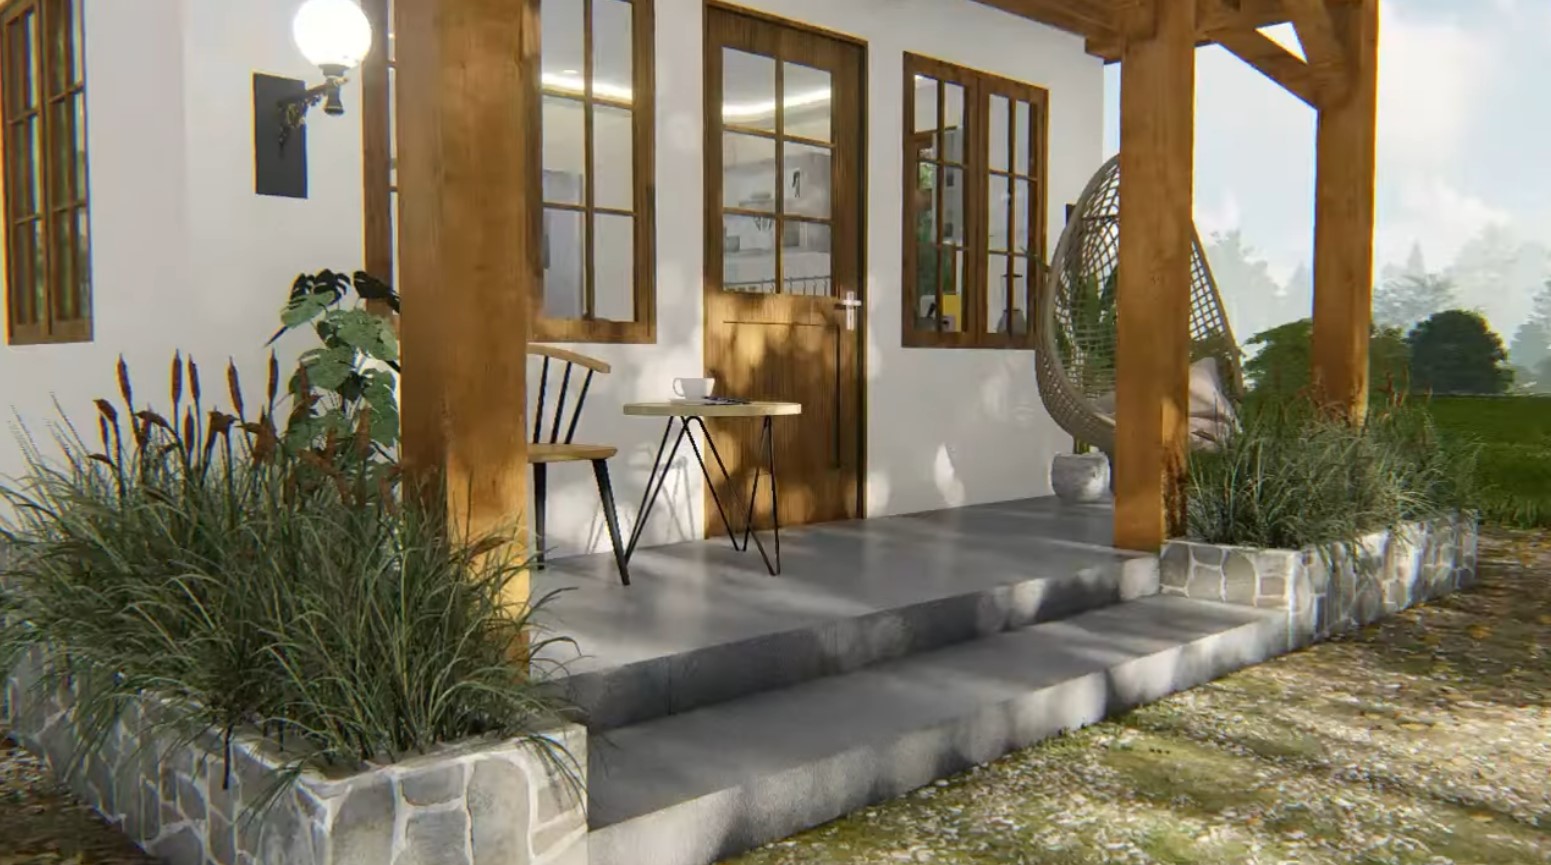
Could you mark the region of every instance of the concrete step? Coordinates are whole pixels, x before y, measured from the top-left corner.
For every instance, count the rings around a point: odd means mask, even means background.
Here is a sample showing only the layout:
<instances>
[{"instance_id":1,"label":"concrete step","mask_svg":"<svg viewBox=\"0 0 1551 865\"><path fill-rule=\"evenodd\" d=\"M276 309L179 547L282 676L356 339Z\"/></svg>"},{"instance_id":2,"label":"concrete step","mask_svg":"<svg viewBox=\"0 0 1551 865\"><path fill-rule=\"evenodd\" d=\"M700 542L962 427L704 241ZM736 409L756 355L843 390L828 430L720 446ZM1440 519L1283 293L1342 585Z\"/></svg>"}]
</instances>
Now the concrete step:
<instances>
[{"instance_id":1,"label":"concrete step","mask_svg":"<svg viewBox=\"0 0 1551 865\"><path fill-rule=\"evenodd\" d=\"M1286 613L1154 596L720 704L602 733L589 740L590 853L592 865L703 865L816 825L1057 734L1287 651Z\"/></svg>"},{"instance_id":2,"label":"concrete step","mask_svg":"<svg viewBox=\"0 0 1551 865\"><path fill-rule=\"evenodd\" d=\"M678 650L632 663L570 675L560 682L568 698L584 712L589 731L605 731L830 676L841 675L890 660L923 653L1048 621L1053 621L1157 592L1155 559L1078 549L1026 563L1024 572L1004 575L1001 582L965 580L957 592L911 596L902 592L874 610L836 597L832 615L797 618L785 629ZM786 588L776 579L766 583L768 593ZM968 569L962 560L945 567ZM810 595L799 600L811 606L816 599Z\"/></svg>"}]
</instances>

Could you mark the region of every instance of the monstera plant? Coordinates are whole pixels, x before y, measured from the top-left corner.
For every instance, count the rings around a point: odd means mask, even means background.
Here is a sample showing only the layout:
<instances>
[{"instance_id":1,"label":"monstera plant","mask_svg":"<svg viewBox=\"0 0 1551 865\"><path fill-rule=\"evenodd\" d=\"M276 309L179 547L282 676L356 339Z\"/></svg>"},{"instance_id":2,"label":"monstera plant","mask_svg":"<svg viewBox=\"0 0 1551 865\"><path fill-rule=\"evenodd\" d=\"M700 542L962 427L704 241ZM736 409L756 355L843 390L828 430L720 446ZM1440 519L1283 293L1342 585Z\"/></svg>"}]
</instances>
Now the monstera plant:
<instances>
[{"instance_id":1,"label":"monstera plant","mask_svg":"<svg viewBox=\"0 0 1551 865\"><path fill-rule=\"evenodd\" d=\"M397 390L399 350L391 319L368 307L372 303L380 304L397 315L400 299L389 285L362 270L350 275L325 269L315 274L301 274L294 282L281 314L282 326L268 342L272 344L288 332L310 326L321 343L303 353L289 386L294 406L283 436L288 445L301 448L316 446L332 437L347 438L359 427L362 412L370 413L366 421L373 443L387 452L397 445L399 433Z\"/></svg>"}]
</instances>

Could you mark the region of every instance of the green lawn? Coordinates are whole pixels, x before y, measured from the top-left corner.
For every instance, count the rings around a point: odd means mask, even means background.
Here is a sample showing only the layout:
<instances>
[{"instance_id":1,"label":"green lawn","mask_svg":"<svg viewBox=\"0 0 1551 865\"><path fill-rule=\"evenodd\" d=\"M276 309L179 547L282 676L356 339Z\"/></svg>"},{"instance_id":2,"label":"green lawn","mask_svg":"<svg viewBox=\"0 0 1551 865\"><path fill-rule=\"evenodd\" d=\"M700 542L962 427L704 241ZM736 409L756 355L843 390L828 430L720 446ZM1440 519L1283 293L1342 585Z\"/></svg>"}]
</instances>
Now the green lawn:
<instances>
[{"instance_id":1,"label":"green lawn","mask_svg":"<svg viewBox=\"0 0 1551 865\"><path fill-rule=\"evenodd\" d=\"M1520 527L1551 527L1551 397L1529 396L1479 397L1448 396L1431 398L1425 402L1443 435L1474 439L1482 444L1479 477L1484 489L1483 511L1489 521Z\"/></svg>"}]
</instances>

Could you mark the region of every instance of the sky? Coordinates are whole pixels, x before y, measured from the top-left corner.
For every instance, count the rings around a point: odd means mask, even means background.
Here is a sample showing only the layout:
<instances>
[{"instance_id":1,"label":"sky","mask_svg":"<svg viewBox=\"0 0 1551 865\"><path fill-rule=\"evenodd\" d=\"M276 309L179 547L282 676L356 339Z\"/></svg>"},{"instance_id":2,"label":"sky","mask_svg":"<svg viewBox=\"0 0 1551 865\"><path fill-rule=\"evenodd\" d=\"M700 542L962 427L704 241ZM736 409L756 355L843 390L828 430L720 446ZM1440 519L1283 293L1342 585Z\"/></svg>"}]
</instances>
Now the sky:
<instances>
[{"instance_id":1,"label":"sky","mask_svg":"<svg viewBox=\"0 0 1551 865\"><path fill-rule=\"evenodd\" d=\"M1466 242L1491 227L1516 241L1551 245L1551 0L1381 0L1376 256L1375 270L1404 263L1413 245L1418 245L1430 270L1447 269ZM1269 264L1272 275L1283 280L1312 258L1314 111L1227 52L1214 46L1198 51L1195 212L1202 237L1236 228ZM1119 66L1110 66L1106 78L1107 152L1118 149ZM1505 310L1496 317L1517 318L1528 297L1506 304L1484 297L1463 297L1464 302ZM1269 34L1281 41L1295 39L1289 28ZM1518 321L1496 321L1495 326L1510 333ZM1519 286L1515 293L1532 294L1531 286Z\"/></svg>"}]
</instances>

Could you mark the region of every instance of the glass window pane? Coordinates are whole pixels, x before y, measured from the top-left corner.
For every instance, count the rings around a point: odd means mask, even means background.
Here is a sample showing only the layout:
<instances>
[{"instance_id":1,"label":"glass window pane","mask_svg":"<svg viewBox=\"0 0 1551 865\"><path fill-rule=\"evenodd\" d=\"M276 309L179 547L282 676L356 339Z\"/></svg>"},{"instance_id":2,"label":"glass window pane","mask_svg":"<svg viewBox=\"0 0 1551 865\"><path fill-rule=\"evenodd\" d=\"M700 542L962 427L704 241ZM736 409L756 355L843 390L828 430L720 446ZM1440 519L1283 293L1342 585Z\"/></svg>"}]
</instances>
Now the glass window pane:
<instances>
[{"instance_id":1,"label":"glass window pane","mask_svg":"<svg viewBox=\"0 0 1551 865\"><path fill-rule=\"evenodd\" d=\"M784 293L808 296L829 296L833 294L832 284L831 228L828 224L804 222L793 220L784 223L782 250Z\"/></svg>"},{"instance_id":2,"label":"glass window pane","mask_svg":"<svg viewBox=\"0 0 1551 865\"><path fill-rule=\"evenodd\" d=\"M575 99L546 95L542 99L543 179L543 201L554 203L580 204L584 203L585 167L584 103Z\"/></svg>"},{"instance_id":3,"label":"glass window pane","mask_svg":"<svg viewBox=\"0 0 1551 865\"><path fill-rule=\"evenodd\" d=\"M76 194L76 200L85 200L89 193L88 185L87 156L88 150L84 95L78 93L71 100L73 112L73 130L74 168L73 189Z\"/></svg>"},{"instance_id":4,"label":"glass window pane","mask_svg":"<svg viewBox=\"0 0 1551 865\"><path fill-rule=\"evenodd\" d=\"M775 132L775 101L776 97L775 62L772 58L730 48L723 48L723 119L725 124Z\"/></svg>"},{"instance_id":5,"label":"glass window pane","mask_svg":"<svg viewBox=\"0 0 1551 865\"><path fill-rule=\"evenodd\" d=\"M999 95L993 95L990 100L988 134L989 166L992 170L1008 171L1008 155L1009 151L1008 136L1009 104L1007 99Z\"/></svg>"},{"instance_id":6,"label":"glass window pane","mask_svg":"<svg viewBox=\"0 0 1551 865\"><path fill-rule=\"evenodd\" d=\"M955 163L963 163L964 159L965 124L964 119L964 89L959 85L950 83L945 86L945 97L943 123L944 133L944 160Z\"/></svg>"},{"instance_id":7,"label":"glass window pane","mask_svg":"<svg viewBox=\"0 0 1551 865\"><path fill-rule=\"evenodd\" d=\"M1035 238L1033 234L1032 183L1027 180L1019 179L1014 182L1015 187L1014 211L1013 251L1022 254L1027 254L1033 251Z\"/></svg>"},{"instance_id":8,"label":"glass window pane","mask_svg":"<svg viewBox=\"0 0 1551 865\"><path fill-rule=\"evenodd\" d=\"M774 140L752 135L728 132L723 135L723 206L765 212L775 212L778 177L776 168Z\"/></svg>"},{"instance_id":9,"label":"glass window pane","mask_svg":"<svg viewBox=\"0 0 1551 865\"><path fill-rule=\"evenodd\" d=\"M77 263L76 268L78 307L81 311L83 317L89 316L92 308L92 284L90 248L89 214L86 208L81 208L76 211L76 226L75 249Z\"/></svg>"},{"instance_id":10,"label":"glass window pane","mask_svg":"<svg viewBox=\"0 0 1551 865\"><path fill-rule=\"evenodd\" d=\"M965 297L963 290L966 252L960 248L946 246L938 248L936 258L938 277L942 286L942 307L938 311L939 329L943 332L962 332L964 328L964 313L963 304ZM935 307L935 298L929 307Z\"/></svg>"},{"instance_id":11,"label":"glass window pane","mask_svg":"<svg viewBox=\"0 0 1551 865\"><path fill-rule=\"evenodd\" d=\"M776 248L775 243L775 219L771 217L757 217L729 214L724 216L723 259L723 289L729 291L767 293L775 293Z\"/></svg>"},{"instance_id":12,"label":"glass window pane","mask_svg":"<svg viewBox=\"0 0 1551 865\"><path fill-rule=\"evenodd\" d=\"M29 223L28 228L29 237L28 246L32 254L31 271L29 275L33 291L31 307L34 312L34 321L41 321L44 317L43 312L47 309L46 302L47 292L45 258L45 239L43 235L45 223L41 218Z\"/></svg>"},{"instance_id":13,"label":"glass window pane","mask_svg":"<svg viewBox=\"0 0 1551 865\"><path fill-rule=\"evenodd\" d=\"M988 249L994 251L1007 251L1009 242L1008 207L1010 194L1008 177L993 175L988 179Z\"/></svg>"},{"instance_id":14,"label":"glass window pane","mask_svg":"<svg viewBox=\"0 0 1551 865\"><path fill-rule=\"evenodd\" d=\"M1030 150L1032 133L1031 114L1029 103L1021 101L1016 104L1016 126L1015 159L1014 170L1018 173L1031 176L1035 174L1035 168L1031 162L1031 154Z\"/></svg>"},{"instance_id":15,"label":"glass window pane","mask_svg":"<svg viewBox=\"0 0 1551 865\"><path fill-rule=\"evenodd\" d=\"M51 141L55 157L52 165L51 192L55 206L75 201L74 177L76 161L75 146L75 98L53 103L49 108Z\"/></svg>"},{"instance_id":16,"label":"glass window pane","mask_svg":"<svg viewBox=\"0 0 1551 865\"><path fill-rule=\"evenodd\" d=\"M39 43L37 36L37 16L33 13L28 13L23 17L20 27L15 33L18 42L12 46L22 80L18 85L23 95L23 106L30 108L39 104L39 77L38 72L41 60L35 50Z\"/></svg>"},{"instance_id":17,"label":"glass window pane","mask_svg":"<svg viewBox=\"0 0 1551 865\"><path fill-rule=\"evenodd\" d=\"M544 232L541 252L544 271L544 316L554 318L581 318L585 307L584 281L585 277L585 222L581 212L547 209L544 213Z\"/></svg>"},{"instance_id":18,"label":"glass window pane","mask_svg":"<svg viewBox=\"0 0 1551 865\"><path fill-rule=\"evenodd\" d=\"M783 78L784 134L826 142L831 141L831 121L833 105L830 72L794 63L788 62L784 64Z\"/></svg>"},{"instance_id":19,"label":"glass window pane","mask_svg":"<svg viewBox=\"0 0 1551 865\"><path fill-rule=\"evenodd\" d=\"M13 187L8 191L12 218L38 213L41 191L35 184L35 170L38 146L38 131L36 119L29 119L11 128L10 147L6 155L10 163L7 180Z\"/></svg>"},{"instance_id":20,"label":"glass window pane","mask_svg":"<svg viewBox=\"0 0 1551 865\"><path fill-rule=\"evenodd\" d=\"M84 0L73 0L72 7L73 38L74 50L72 54L72 82L77 83L84 82L84 55L85 51L84 30Z\"/></svg>"},{"instance_id":21,"label":"glass window pane","mask_svg":"<svg viewBox=\"0 0 1551 865\"><path fill-rule=\"evenodd\" d=\"M959 245L965 245L965 212L964 201L965 185L964 168L950 167L944 170L944 185L942 198L943 242Z\"/></svg>"},{"instance_id":22,"label":"glass window pane","mask_svg":"<svg viewBox=\"0 0 1551 865\"><path fill-rule=\"evenodd\" d=\"M633 210L634 191L633 176L633 116L630 110L594 103L594 167L596 182L594 206Z\"/></svg>"},{"instance_id":23,"label":"glass window pane","mask_svg":"<svg viewBox=\"0 0 1551 865\"><path fill-rule=\"evenodd\" d=\"M74 213L67 211L56 215L53 219L53 229L50 238L54 263L53 313L56 320L74 320L80 317L74 306L75 257L73 243Z\"/></svg>"},{"instance_id":24,"label":"glass window pane","mask_svg":"<svg viewBox=\"0 0 1551 865\"><path fill-rule=\"evenodd\" d=\"M1015 336L1027 335L1029 326L1029 311L1031 307L1029 300L1033 292L1033 260L1025 257L1013 258L1014 275L1013 290L1013 308L1010 318L1010 333Z\"/></svg>"},{"instance_id":25,"label":"glass window pane","mask_svg":"<svg viewBox=\"0 0 1551 865\"><path fill-rule=\"evenodd\" d=\"M783 181L784 213L823 218L829 217L831 208L832 154L829 148L790 142L784 144L783 165Z\"/></svg>"},{"instance_id":26,"label":"glass window pane","mask_svg":"<svg viewBox=\"0 0 1551 865\"><path fill-rule=\"evenodd\" d=\"M48 37L46 41L48 54L45 67L48 71L49 93L54 94L62 93L71 85L73 26L72 18L73 4L69 0L49 4Z\"/></svg>"},{"instance_id":27,"label":"glass window pane","mask_svg":"<svg viewBox=\"0 0 1551 865\"><path fill-rule=\"evenodd\" d=\"M915 88L915 100L914 127L917 132L933 131L937 129L937 102L938 80L917 74L914 78Z\"/></svg>"},{"instance_id":28,"label":"glass window pane","mask_svg":"<svg viewBox=\"0 0 1551 865\"><path fill-rule=\"evenodd\" d=\"M629 101L633 83L632 46L632 6L622 0L593 0L593 93L599 97Z\"/></svg>"},{"instance_id":29,"label":"glass window pane","mask_svg":"<svg viewBox=\"0 0 1551 865\"><path fill-rule=\"evenodd\" d=\"M917 171L918 181L914 206L916 217L916 236L927 243L936 243L937 233L936 205L937 201L936 189L939 166L932 163L919 163Z\"/></svg>"},{"instance_id":30,"label":"glass window pane","mask_svg":"<svg viewBox=\"0 0 1551 865\"><path fill-rule=\"evenodd\" d=\"M541 66L542 82L545 87L577 94L583 93L585 60L584 41L584 6L582 0L541 0Z\"/></svg>"},{"instance_id":31,"label":"glass window pane","mask_svg":"<svg viewBox=\"0 0 1551 865\"><path fill-rule=\"evenodd\" d=\"M634 284L634 220L630 217L618 216L600 213L594 216L595 250L594 318L613 321L635 321Z\"/></svg>"},{"instance_id":32,"label":"glass window pane","mask_svg":"<svg viewBox=\"0 0 1551 865\"><path fill-rule=\"evenodd\" d=\"M392 188L397 188L397 141L396 75L396 69L390 65L388 69L388 90L389 94L387 119L388 127L389 184Z\"/></svg>"},{"instance_id":33,"label":"glass window pane","mask_svg":"<svg viewBox=\"0 0 1551 865\"><path fill-rule=\"evenodd\" d=\"M7 272L9 284L17 289L10 294L10 309L11 321L18 324L30 324L36 321L35 308L32 294L25 291L25 286L31 285L30 265L32 258L31 242L33 235L32 224L23 224L12 229Z\"/></svg>"},{"instance_id":34,"label":"glass window pane","mask_svg":"<svg viewBox=\"0 0 1551 865\"><path fill-rule=\"evenodd\" d=\"M1007 296L1009 269L1009 261L1007 256L994 254L989 257L988 263L986 289L986 323L988 332L994 333L1003 332L1008 325L1007 314Z\"/></svg>"}]
</instances>

